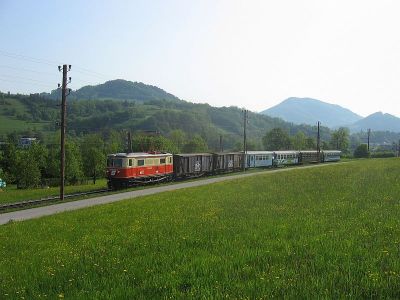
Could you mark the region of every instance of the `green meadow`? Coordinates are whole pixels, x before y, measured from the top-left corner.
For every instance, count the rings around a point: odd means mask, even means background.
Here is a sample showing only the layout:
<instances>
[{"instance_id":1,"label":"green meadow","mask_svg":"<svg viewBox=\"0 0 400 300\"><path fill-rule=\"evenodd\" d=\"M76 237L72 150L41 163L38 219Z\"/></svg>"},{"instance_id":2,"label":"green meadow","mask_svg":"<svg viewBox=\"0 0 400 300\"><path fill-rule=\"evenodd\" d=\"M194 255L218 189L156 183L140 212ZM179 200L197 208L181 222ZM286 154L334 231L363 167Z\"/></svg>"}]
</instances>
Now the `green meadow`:
<instances>
[{"instance_id":1,"label":"green meadow","mask_svg":"<svg viewBox=\"0 0 400 300\"><path fill-rule=\"evenodd\" d=\"M28 200L35 200L48 197L55 196L59 195L60 187L37 188L23 189L18 189L16 185L9 185L0 192L0 204L4 204L11 203ZM96 184L93 184L89 179L88 183L79 185L71 185L65 187L65 193L70 194L89 191L99 189L103 189L107 187L106 179L101 179L96 181Z\"/></svg>"},{"instance_id":2,"label":"green meadow","mask_svg":"<svg viewBox=\"0 0 400 300\"><path fill-rule=\"evenodd\" d=\"M315 298L400 298L400 159L375 159L357 161L311 169L297 169L287 172L264 174L248 178L154 195L23 222L15 222L0 226L0 299L66 298L71 299L91 299L224 298L269 299L274 297L302 299Z\"/></svg>"}]
</instances>

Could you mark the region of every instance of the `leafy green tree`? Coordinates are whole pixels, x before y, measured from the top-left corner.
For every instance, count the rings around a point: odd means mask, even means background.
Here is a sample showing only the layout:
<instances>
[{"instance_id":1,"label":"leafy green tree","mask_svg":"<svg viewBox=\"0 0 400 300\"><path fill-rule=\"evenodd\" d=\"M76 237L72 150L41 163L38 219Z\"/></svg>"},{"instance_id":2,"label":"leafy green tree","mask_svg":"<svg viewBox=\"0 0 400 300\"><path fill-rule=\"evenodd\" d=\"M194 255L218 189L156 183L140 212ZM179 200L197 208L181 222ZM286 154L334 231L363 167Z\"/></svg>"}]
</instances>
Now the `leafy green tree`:
<instances>
[{"instance_id":1,"label":"leafy green tree","mask_svg":"<svg viewBox=\"0 0 400 300\"><path fill-rule=\"evenodd\" d=\"M264 146L266 150L285 150L290 149L291 143L288 133L280 128L273 128L271 131L267 132L265 136L262 139Z\"/></svg>"},{"instance_id":2,"label":"leafy green tree","mask_svg":"<svg viewBox=\"0 0 400 300\"><path fill-rule=\"evenodd\" d=\"M20 188L36 187L40 184L41 174L38 161L36 159L33 154L35 152L23 149L18 149L14 154L15 158L14 163L11 169L12 174L16 180L17 186Z\"/></svg>"},{"instance_id":3,"label":"leafy green tree","mask_svg":"<svg viewBox=\"0 0 400 300\"><path fill-rule=\"evenodd\" d=\"M66 182L68 182L72 184L75 184L79 182L79 180L83 179L84 175L83 170L83 164L81 154L78 145L74 141L70 141L66 143L66 159L65 174L65 178Z\"/></svg>"},{"instance_id":4,"label":"leafy green tree","mask_svg":"<svg viewBox=\"0 0 400 300\"><path fill-rule=\"evenodd\" d=\"M298 131L291 139L291 141L293 149L298 150L304 150L306 145L306 137L304 133L302 131Z\"/></svg>"},{"instance_id":5,"label":"leafy green tree","mask_svg":"<svg viewBox=\"0 0 400 300\"><path fill-rule=\"evenodd\" d=\"M80 147L82 155L83 166L83 170L86 177L93 177L93 183L95 184L97 177L104 177L104 172L106 165L106 155L104 152L104 142L102 138L99 134L91 134L84 136Z\"/></svg>"},{"instance_id":6,"label":"leafy green tree","mask_svg":"<svg viewBox=\"0 0 400 300\"><path fill-rule=\"evenodd\" d=\"M172 143L175 145L178 151L181 151L187 138L185 133L183 130L179 129L174 129L176 130L172 130L169 135Z\"/></svg>"},{"instance_id":7,"label":"leafy green tree","mask_svg":"<svg viewBox=\"0 0 400 300\"><path fill-rule=\"evenodd\" d=\"M305 141L305 150L315 150L317 147L317 143L315 139L311 137L307 137Z\"/></svg>"},{"instance_id":8,"label":"leafy green tree","mask_svg":"<svg viewBox=\"0 0 400 300\"><path fill-rule=\"evenodd\" d=\"M41 178L47 176L48 155L48 149L42 144L38 143L34 143L27 149L30 154L36 161L40 170Z\"/></svg>"},{"instance_id":9,"label":"leafy green tree","mask_svg":"<svg viewBox=\"0 0 400 300\"><path fill-rule=\"evenodd\" d=\"M189 153L204 152L208 151L208 147L207 144L203 138L199 135L196 135L191 139L184 145L183 150L184 152Z\"/></svg>"},{"instance_id":10,"label":"leafy green tree","mask_svg":"<svg viewBox=\"0 0 400 300\"><path fill-rule=\"evenodd\" d=\"M164 137L159 135L157 136L152 136L138 135L133 137L133 151L137 152L158 151L164 151L172 153L176 153L179 151L178 150L175 144L170 140Z\"/></svg>"},{"instance_id":11,"label":"leafy green tree","mask_svg":"<svg viewBox=\"0 0 400 300\"><path fill-rule=\"evenodd\" d=\"M354 153L354 157L359 158L367 158L371 155L370 154L368 150L368 146L365 144L361 144L355 149Z\"/></svg>"},{"instance_id":12,"label":"leafy green tree","mask_svg":"<svg viewBox=\"0 0 400 300\"><path fill-rule=\"evenodd\" d=\"M105 138L104 136L105 144L105 153L108 154L121 152L125 149L124 142L125 137L122 132L119 132L115 130L109 130L105 132Z\"/></svg>"},{"instance_id":13,"label":"leafy green tree","mask_svg":"<svg viewBox=\"0 0 400 300\"><path fill-rule=\"evenodd\" d=\"M348 129L344 127L341 127L337 130L333 131L331 135L331 139L330 143L332 148L339 150L340 150L344 153L347 153L350 141L350 137L349 139L350 134Z\"/></svg>"}]
</instances>

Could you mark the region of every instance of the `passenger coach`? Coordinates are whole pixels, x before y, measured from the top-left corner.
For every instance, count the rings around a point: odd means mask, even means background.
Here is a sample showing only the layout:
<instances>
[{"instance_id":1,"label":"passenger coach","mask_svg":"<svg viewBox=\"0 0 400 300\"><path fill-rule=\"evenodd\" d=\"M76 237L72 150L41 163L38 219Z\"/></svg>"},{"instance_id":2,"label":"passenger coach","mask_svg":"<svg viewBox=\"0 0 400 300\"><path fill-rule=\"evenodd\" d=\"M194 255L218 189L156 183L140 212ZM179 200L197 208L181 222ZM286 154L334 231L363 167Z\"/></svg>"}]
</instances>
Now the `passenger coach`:
<instances>
[{"instance_id":1,"label":"passenger coach","mask_svg":"<svg viewBox=\"0 0 400 300\"><path fill-rule=\"evenodd\" d=\"M273 164L274 152L270 151L247 151L246 154L246 168L261 167L271 167Z\"/></svg>"},{"instance_id":2,"label":"passenger coach","mask_svg":"<svg viewBox=\"0 0 400 300\"><path fill-rule=\"evenodd\" d=\"M275 151L274 154L274 165L277 166L290 165L294 165L299 163L300 152L298 151Z\"/></svg>"}]
</instances>

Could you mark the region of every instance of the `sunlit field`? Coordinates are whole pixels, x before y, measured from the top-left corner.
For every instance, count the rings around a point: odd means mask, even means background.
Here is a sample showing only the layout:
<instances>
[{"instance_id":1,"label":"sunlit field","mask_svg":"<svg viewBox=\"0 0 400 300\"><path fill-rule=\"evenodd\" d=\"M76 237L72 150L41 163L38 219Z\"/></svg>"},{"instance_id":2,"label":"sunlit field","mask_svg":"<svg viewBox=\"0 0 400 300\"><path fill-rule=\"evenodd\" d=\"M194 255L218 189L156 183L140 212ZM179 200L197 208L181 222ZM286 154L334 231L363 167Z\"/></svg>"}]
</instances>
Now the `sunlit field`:
<instances>
[{"instance_id":1,"label":"sunlit field","mask_svg":"<svg viewBox=\"0 0 400 300\"><path fill-rule=\"evenodd\" d=\"M0 298L94 298L105 299L204 298L301 298L400 298L400 159L375 159L358 161L312 169L298 169L287 172L266 174L243 179L149 196L28 221L11 223L0 227Z\"/></svg>"},{"instance_id":2,"label":"sunlit field","mask_svg":"<svg viewBox=\"0 0 400 300\"><path fill-rule=\"evenodd\" d=\"M23 189L19 189L14 185L9 185L2 191L0 191L0 204L11 203L20 201L31 200L35 200L47 197L54 196L58 196L60 188L59 187L37 188ZM68 194L93 190L105 188L107 187L106 179L101 179L96 181L96 184L93 184L92 181L88 181L86 184L66 186L64 191Z\"/></svg>"}]
</instances>

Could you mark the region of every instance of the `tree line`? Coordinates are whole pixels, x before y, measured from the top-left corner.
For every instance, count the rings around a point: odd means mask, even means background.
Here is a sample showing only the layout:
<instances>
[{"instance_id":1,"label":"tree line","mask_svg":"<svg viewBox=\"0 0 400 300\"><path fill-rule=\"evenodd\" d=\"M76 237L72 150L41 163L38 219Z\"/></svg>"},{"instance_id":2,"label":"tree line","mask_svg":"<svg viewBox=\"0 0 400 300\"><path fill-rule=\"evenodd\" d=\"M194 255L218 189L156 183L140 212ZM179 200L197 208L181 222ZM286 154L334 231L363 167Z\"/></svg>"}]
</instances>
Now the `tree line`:
<instances>
[{"instance_id":1,"label":"tree line","mask_svg":"<svg viewBox=\"0 0 400 300\"><path fill-rule=\"evenodd\" d=\"M0 177L11 183L17 184L21 188L55 185L59 185L60 163L60 139L58 134L53 135L45 140L34 143L30 146L23 148L18 145L19 137L16 133L8 135L1 148L0 155ZM77 136L68 136L66 144L66 165L65 178L67 184L76 184L90 178L94 180L104 177L106 165L106 156L111 153L128 152L127 132L112 130L108 130L97 133L93 133ZM213 151L219 151L220 144L210 149L207 140L197 134L190 136L181 129L171 130L168 135L164 136L155 132L134 134L132 140L132 152L163 151L174 153L189 153ZM293 150L316 149L316 138L308 137L301 131L292 136L286 131L280 128L274 128L266 133L258 144L253 140L249 140L248 149L255 150ZM332 135L331 145L326 145L324 141L323 147L331 148L338 145L343 152L348 146L348 132L339 129L337 135ZM233 148L225 150L242 151L242 143L237 142Z\"/></svg>"}]
</instances>

